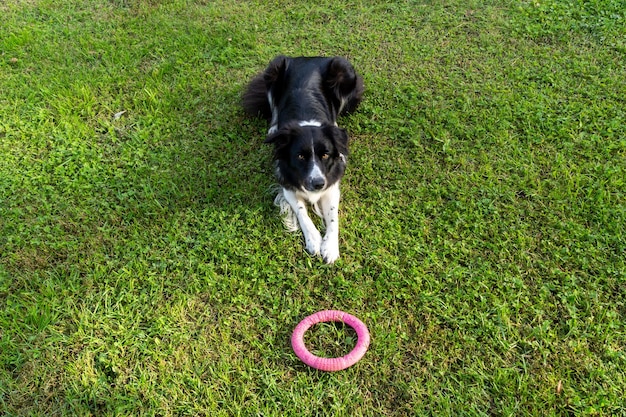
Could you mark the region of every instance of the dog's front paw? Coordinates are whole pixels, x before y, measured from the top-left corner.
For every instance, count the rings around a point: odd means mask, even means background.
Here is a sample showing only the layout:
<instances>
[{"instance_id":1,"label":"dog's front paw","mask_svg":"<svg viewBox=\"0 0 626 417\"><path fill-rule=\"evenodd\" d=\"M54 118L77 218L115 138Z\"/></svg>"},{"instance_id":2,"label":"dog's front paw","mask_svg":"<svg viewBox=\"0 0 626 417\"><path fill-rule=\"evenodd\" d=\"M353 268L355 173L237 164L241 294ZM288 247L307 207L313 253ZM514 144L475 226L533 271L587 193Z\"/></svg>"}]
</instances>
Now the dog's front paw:
<instances>
[{"instance_id":1,"label":"dog's front paw","mask_svg":"<svg viewBox=\"0 0 626 417\"><path fill-rule=\"evenodd\" d=\"M321 247L321 254L325 263L332 264L338 259L340 255L339 250L339 246L337 237L330 237L326 236L322 242Z\"/></svg>"},{"instance_id":2,"label":"dog's front paw","mask_svg":"<svg viewBox=\"0 0 626 417\"><path fill-rule=\"evenodd\" d=\"M320 233L316 230L315 232L307 233L309 234L305 237L306 249L308 253L315 256L320 254L320 250L322 243L322 239Z\"/></svg>"}]
</instances>

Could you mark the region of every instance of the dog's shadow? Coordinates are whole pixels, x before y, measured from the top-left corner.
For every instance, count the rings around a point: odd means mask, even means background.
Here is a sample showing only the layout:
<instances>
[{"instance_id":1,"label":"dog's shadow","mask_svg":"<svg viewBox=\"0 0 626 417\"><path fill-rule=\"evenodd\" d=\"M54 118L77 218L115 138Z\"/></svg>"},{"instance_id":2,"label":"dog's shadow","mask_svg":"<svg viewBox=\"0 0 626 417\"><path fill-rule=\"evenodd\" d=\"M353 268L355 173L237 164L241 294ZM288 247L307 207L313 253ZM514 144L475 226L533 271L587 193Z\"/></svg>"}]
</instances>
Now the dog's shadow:
<instances>
[{"instance_id":1,"label":"dog's shadow","mask_svg":"<svg viewBox=\"0 0 626 417\"><path fill-rule=\"evenodd\" d=\"M197 119L190 121L189 133L178 138L173 145L178 148L170 161L172 186L170 190L164 189L164 193L171 193L165 200L174 202L178 209L188 207L208 213L218 211L233 214L250 211L265 211L271 204L271 187L274 181L271 157L271 148L263 143L267 127L264 120L251 118L245 115L240 106L240 98L241 88L218 93L228 98L229 105L217 112L201 107L197 109Z\"/></svg>"},{"instance_id":2,"label":"dog's shadow","mask_svg":"<svg viewBox=\"0 0 626 417\"><path fill-rule=\"evenodd\" d=\"M172 109L164 123L166 132L149 144L137 138L148 136L144 131L130 128L123 147L127 148L138 147L143 154L135 169L126 170L122 181L103 197L107 206L116 208L109 216L124 219L130 219L155 233L160 229L171 229L176 222L183 221L195 225L197 232L207 235L223 235L225 239L237 239L234 227L245 229L247 223L254 222L254 228L277 228L281 221L274 215L272 186L275 182L272 165L272 148L263 143L267 126L264 120L252 118L244 114L240 99L243 86L237 85L221 91L206 92L200 89L176 96L168 107ZM240 222L225 234L219 229L228 227L233 218ZM248 231L241 229L240 234L244 237ZM116 155L124 152L116 149Z\"/></svg>"}]
</instances>

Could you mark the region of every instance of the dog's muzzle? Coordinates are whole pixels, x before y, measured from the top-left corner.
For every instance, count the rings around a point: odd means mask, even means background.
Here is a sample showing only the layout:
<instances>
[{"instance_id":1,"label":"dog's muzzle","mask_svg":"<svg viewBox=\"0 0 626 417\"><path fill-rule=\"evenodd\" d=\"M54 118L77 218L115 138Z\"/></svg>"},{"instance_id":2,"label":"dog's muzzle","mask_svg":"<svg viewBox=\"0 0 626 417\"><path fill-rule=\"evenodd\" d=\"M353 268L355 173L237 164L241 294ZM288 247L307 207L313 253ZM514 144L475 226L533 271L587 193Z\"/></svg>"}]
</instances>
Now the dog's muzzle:
<instances>
[{"instance_id":1,"label":"dog's muzzle","mask_svg":"<svg viewBox=\"0 0 626 417\"><path fill-rule=\"evenodd\" d=\"M305 184L304 183L305 187L308 191L318 191L322 190L325 186L326 182L324 178L320 176L315 176L317 177L310 177L306 179Z\"/></svg>"}]
</instances>

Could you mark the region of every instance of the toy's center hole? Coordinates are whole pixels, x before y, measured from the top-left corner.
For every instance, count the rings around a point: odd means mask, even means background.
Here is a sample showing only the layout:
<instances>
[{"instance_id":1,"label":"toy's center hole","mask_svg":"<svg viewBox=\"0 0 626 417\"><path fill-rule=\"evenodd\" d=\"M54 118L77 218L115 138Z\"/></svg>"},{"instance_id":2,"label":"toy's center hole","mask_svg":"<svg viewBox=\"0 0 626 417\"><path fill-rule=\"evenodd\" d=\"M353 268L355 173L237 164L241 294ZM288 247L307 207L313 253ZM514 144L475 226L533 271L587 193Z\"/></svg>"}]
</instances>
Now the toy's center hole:
<instances>
[{"instance_id":1,"label":"toy's center hole","mask_svg":"<svg viewBox=\"0 0 626 417\"><path fill-rule=\"evenodd\" d=\"M304 335L304 340L308 350L315 356L327 358L334 358L344 356L355 348L357 341L357 335L355 330L351 327L341 322L324 322L313 325Z\"/></svg>"}]
</instances>

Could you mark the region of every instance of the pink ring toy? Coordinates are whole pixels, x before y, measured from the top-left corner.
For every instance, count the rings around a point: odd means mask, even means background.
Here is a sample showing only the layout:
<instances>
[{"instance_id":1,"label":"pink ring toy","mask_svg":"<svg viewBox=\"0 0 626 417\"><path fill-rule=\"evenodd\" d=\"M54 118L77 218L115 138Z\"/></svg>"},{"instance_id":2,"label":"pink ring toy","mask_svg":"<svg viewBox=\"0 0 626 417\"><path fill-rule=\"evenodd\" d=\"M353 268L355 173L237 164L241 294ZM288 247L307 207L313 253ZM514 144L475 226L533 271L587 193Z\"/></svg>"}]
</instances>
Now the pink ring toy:
<instances>
[{"instance_id":1,"label":"pink ring toy","mask_svg":"<svg viewBox=\"0 0 626 417\"><path fill-rule=\"evenodd\" d=\"M308 365L316 369L324 371L337 371L345 369L353 365L363 357L368 348L370 341L370 336L367 327L362 321L350 314L336 310L324 310L311 315L303 319L295 328L291 338L291 343L294 351L298 358ZM336 358L324 358L316 356L309 352L304 343L304 334L310 327L318 323L331 321L336 322L342 322L353 328L357 334L357 343L353 350L344 356Z\"/></svg>"}]
</instances>

